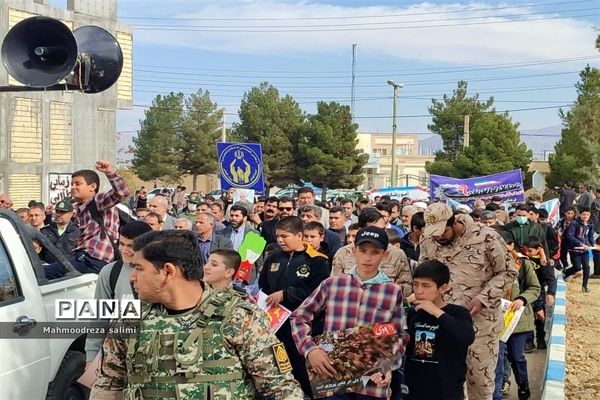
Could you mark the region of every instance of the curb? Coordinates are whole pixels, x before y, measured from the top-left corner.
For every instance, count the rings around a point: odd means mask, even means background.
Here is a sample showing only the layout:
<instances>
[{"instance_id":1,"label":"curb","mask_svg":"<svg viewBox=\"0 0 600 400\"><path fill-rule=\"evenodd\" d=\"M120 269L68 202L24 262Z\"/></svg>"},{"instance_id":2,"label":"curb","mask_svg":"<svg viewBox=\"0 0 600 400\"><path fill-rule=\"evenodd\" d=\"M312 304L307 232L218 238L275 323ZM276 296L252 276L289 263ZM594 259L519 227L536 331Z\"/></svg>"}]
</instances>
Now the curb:
<instances>
[{"instance_id":1,"label":"curb","mask_svg":"<svg viewBox=\"0 0 600 400\"><path fill-rule=\"evenodd\" d=\"M542 394L542 400L564 400L564 388L566 357L565 356L566 334L566 285L562 277L562 273L557 273L557 290L550 333L550 337L548 349L548 355L546 363L546 374Z\"/></svg>"}]
</instances>

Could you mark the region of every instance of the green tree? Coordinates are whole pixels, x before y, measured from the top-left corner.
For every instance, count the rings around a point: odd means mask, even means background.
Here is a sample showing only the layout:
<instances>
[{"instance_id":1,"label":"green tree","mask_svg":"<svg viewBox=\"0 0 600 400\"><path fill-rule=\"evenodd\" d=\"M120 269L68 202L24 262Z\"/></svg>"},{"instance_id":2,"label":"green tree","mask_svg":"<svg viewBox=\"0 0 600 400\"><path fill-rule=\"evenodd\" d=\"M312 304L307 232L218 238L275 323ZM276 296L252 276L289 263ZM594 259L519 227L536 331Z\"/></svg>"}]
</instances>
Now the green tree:
<instances>
[{"instance_id":1,"label":"green tree","mask_svg":"<svg viewBox=\"0 0 600 400\"><path fill-rule=\"evenodd\" d=\"M451 161L456 160L463 150L464 136L464 119L465 115L470 115L470 124L474 125L481 116L492 107L494 100L491 98L483 102L479 100L479 95L469 97L467 94L468 83L464 81L459 81L456 89L451 97L444 95L442 100L432 99L432 104L429 108L429 111L432 116L432 123L428 125L428 129L432 132L440 135L443 141L443 150L436 155L436 161Z\"/></svg>"},{"instance_id":2,"label":"green tree","mask_svg":"<svg viewBox=\"0 0 600 400\"><path fill-rule=\"evenodd\" d=\"M470 143L458 157L453 164L453 176L463 178L475 176L486 175L509 170L520 169L526 174L533 157L532 152L520 139L520 134L517 123L513 123L508 114L487 113L480 116L475 122L470 130Z\"/></svg>"},{"instance_id":3,"label":"green tree","mask_svg":"<svg viewBox=\"0 0 600 400\"><path fill-rule=\"evenodd\" d=\"M153 180L157 179L170 180L177 179L180 175L177 165L180 157L176 150L177 136L181 128L184 117L184 96L181 92L177 94L171 93L165 96L157 95L153 101L151 107L146 110L144 119L140 121L140 128L137 137L133 139L134 147L132 163L134 171L142 180Z\"/></svg>"},{"instance_id":4,"label":"green tree","mask_svg":"<svg viewBox=\"0 0 600 400\"><path fill-rule=\"evenodd\" d=\"M560 110L560 114L564 126L561 132L561 138L555 146L554 153L550 156L549 161L551 171L547 178L548 184L552 186L561 186L568 181L575 182L598 183L600 168L600 70L587 66L580 74L580 81L576 84L577 92L577 99L569 111Z\"/></svg>"},{"instance_id":5,"label":"green tree","mask_svg":"<svg viewBox=\"0 0 600 400\"><path fill-rule=\"evenodd\" d=\"M349 107L335 102L318 102L317 107L317 114L308 116L307 134L303 137L298 145L297 161L299 177L310 181L323 188L322 199L326 199L328 186L339 188L354 188L363 182L362 170L368 159L368 155L359 153L355 148L358 142L357 135L358 125L353 123Z\"/></svg>"},{"instance_id":6,"label":"green tree","mask_svg":"<svg viewBox=\"0 0 600 400\"><path fill-rule=\"evenodd\" d=\"M432 174L461 178L483 175L521 168L525 174L532 159L532 153L520 140L520 133L518 129L518 124L513 122L508 114L498 114L493 107L494 102L493 98L483 101L479 101L479 95L467 96L467 82L461 81L451 97L444 95L443 100L432 100L432 105L429 110L433 117L432 122L428 127L431 131L440 135L443 141L443 150L437 153L434 161L426 164L426 170ZM464 133L465 115L469 115L469 128L470 135L469 146L464 147Z\"/></svg>"},{"instance_id":7,"label":"green tree","mask_svg":"<svg viewBox=\"0 0 600 400\"><path fill-rule=\"evenodd\" d=\"M179 156L177 167L181 174L193 175L193 190L197 190L197 175L216 173L218 169L216 151L216 142L221 138L221 130L219 129L223 115L222 110L217 110L217 104L212 102L208 91L203 92L200 88L197 93L191 95L185 99L185 116L180 130L177 135L177 139L175 147L176 151Z\"/></svg>"},{"instance_id":8,"label":"green tree","mask_svg":"<svg viewBox=\"0 0 600 400\"><path fill-rule=\"evenodd\" d=\"M239 113L240 123L234 125L234 135L239 141L258 143L262 145L265 178L268 192L269 188L273 186L283 187L297 180L296 167L294 161L294 157L300 137L305 130L305 115L295 100L290 96L281 97L278 90L264 81L258 86L245 93L241 103Z\"/></svg>"}]
</instances>

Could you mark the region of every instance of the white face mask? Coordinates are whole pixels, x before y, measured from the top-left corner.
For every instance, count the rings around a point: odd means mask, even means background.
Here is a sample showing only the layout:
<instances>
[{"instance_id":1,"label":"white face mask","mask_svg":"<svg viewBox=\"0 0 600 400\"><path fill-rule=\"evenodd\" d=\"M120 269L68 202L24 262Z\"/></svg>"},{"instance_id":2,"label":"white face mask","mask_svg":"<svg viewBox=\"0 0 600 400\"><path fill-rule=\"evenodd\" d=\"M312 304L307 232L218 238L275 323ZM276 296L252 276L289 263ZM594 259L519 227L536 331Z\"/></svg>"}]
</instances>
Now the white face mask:
<instances>
[{"instance_id":1,"label":"white face mask","mask_svg":"<svg viewBox=\"0 0 600 400\"><path fill-rule=\"evenodd\" d=\"M188 203L188 210L191 211L195 211L196 209L196 204L194 203Z\"/></svg>"}]
</instances>

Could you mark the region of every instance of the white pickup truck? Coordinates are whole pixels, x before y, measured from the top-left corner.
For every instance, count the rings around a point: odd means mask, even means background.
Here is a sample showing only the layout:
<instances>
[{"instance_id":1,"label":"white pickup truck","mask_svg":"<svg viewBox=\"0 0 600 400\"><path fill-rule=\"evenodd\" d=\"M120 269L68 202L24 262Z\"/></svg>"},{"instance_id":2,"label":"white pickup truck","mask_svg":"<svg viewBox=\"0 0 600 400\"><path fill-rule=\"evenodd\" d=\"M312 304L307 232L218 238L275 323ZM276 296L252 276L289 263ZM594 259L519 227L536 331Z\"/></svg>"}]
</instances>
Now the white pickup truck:
<instances>
[{"instance_id":1,"label":"white pickup truck","mask_svg":"<svg viewBox=\"0 0 600 400\"><path fill-rule=\"evenodd\" d=\"M20 218L10 211L0 210L0 358L0 400L36 399L69 400L87 399L90 390L78 384L77 380L84 371L85 361L85 336L69 338L54 338L50 335L37 335L33 338L27 336L35 325L41 325L45 322L55 322L55 299L85 299L93 298L97 274L81 274L72 268L66 259L43 236L21 222ZM48 249L59 258L68 272L65 277L57 280L47 281L44 276L43 267L32 246L32 237L36 238Z\"/></svg>"}]
</instances>

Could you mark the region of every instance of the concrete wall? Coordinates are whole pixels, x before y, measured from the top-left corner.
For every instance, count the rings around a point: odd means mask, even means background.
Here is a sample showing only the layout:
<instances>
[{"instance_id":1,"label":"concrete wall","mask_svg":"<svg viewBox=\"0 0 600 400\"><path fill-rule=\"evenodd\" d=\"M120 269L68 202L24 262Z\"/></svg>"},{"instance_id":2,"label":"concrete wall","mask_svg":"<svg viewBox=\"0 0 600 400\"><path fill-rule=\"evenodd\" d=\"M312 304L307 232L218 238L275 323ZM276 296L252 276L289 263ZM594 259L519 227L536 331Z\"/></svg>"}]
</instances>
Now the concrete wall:
<instances>
[{"instance_id":1,"label":"concrete wall","mask_svg":"<svg viewBox=\"0 0 600 400\"><path fill-rule=\"evenodd\" d=\"M131 68L124 76L124 82L119 81L109 89L99 94L85 94L77 92L42 92L0 93L0 193L9 193L13 199L16 207L24 206L30 199L39 199L46 203L49 199L49 175L59 173L69 174L77 169L94 168L94 160L103 159L116 162L116 108L131 108L133 100L127 93L132 94L132 90L124 90L123 85L132 85ZM0 4L0 40L4 37L11 27L20 20L36 14L59 19L73 29L85 25L94 25L102 27L117 37L131 38L131 28L116 21L117 0L69 0L67 11L50 7L47 0L3 0ZM4 68L0 66L0 85L16 84ZM122 95L117 100L117 92L119 84ZM125 60L130 69L132 60ZM131 41L123 46L131 46ZM28 148L32 151L22 151Z\"/></svg>"}]
</instances>

